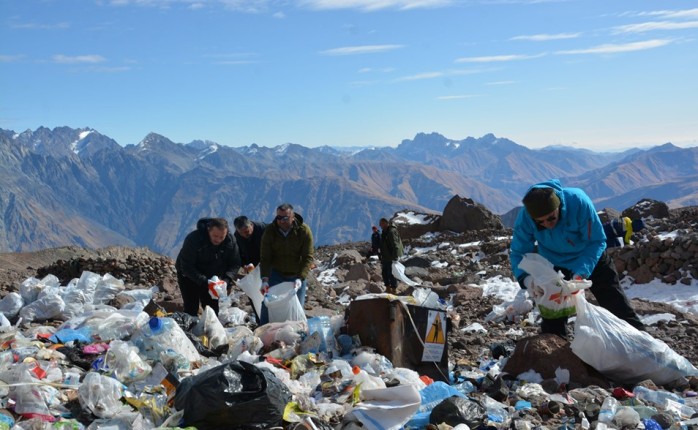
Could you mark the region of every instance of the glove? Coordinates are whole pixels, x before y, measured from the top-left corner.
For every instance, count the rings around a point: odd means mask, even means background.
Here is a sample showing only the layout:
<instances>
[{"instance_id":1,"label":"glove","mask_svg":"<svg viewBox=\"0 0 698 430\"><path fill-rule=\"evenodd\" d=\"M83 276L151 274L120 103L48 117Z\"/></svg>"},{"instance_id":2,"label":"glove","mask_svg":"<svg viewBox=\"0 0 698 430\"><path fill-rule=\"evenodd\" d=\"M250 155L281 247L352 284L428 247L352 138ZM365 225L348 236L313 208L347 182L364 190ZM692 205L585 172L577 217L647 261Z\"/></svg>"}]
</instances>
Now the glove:
<instances>
[{"instance_id":1,"label":"glove","mask_svg":"<svg viewBox=\"0 0 698 430\"><path fill-rule=\"evenodd\" d=\"M264 279L263 279L260 291L263 294L261 295L265 295L268 293L269 289L269 285L268 280Z\"/></svg>"}]
</instances>

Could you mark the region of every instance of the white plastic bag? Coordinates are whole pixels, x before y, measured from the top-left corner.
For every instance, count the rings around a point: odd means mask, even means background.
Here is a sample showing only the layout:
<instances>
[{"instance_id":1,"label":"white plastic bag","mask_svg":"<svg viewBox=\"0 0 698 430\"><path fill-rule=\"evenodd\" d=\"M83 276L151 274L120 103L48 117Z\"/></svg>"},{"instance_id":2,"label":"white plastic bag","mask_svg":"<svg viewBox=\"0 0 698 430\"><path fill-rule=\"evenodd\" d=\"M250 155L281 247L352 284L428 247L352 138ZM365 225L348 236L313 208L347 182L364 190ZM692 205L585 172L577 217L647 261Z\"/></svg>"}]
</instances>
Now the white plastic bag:
<instances>
[{"instance_id":1,"label":"white plastic bag","mask_svg":"<svg viewBox=\"0 0 698 430\"><path fill-rule=\"evenodd\" d=\"M78 390L78 396L81 406L100 418L108 418L116 416L122 410L123 406L119 399L122 397L122 384L114 378L107 377L94 372L89 372L85 376Z\"/></svg>"},{"instance_id":2,"label":"white plastic bag","mask_svg":"<svg viewBox=\"0 0 698 430\"><path fill-rule=\"evenodd\" d=\"M0 312L4 314L8 319L12 319L17 316L20 311L24 305L24 301L19 293L15 292L11 292L6 295L0 302Z\"/></svg>"},{"instance_id":3,"label":"white plastic bag","mask_svg":"<svg viewBox=\"0 0 698 430\"><path fill-rule=\"evenodd\" d=\"M227 295L227 283L224 281L219 279L218 276L214 276L208 280L208 290L209 294L212 299L217 300L222 297Z\"/></svg>"},{"instance_id":4,"label":"white plastic bag","mask_svg":"<svg viewBox=\"0 0 698 430\"><path fill-rule=\"evenodd\" d=\"M228 343L227 334L225 329L216 315L214 311L210 306L206 306L204 311L203 326L203 331L209 340L209 346L213 351L219 347Z\"/></svg>"},{"instance_id":5,"label":"white plastic bag","mask_svg":"<svg viewBox=\"0 0 698 430\"><path fill-rule=\"evenodd\" d=\"M152 370L151 366L142 359L138 353L138 348L126 342L118 340L115 340L110 343L109 348L105 356L105 362L106 370L112 372L114 376L120 381L127 384L136 381L144 379L150 374Z\"/></svg>"},{"instance_id":6,"label":"white plastic bag","mask_svg":"<svg viewBox=\"0 0 698 430\"><path fill-rule=\"evenodd\" d=\"M271 287L265 297L264 302L268 308L269 318L269 322L298 321L308 322L304 310L296 294L297 286L295 282L284 282Z\"/></svg>"},{"instance_id":7,"label":"white plastic bag","mask_svg":"<svg viewBox=\"0 0 698 430\"><path fill-rule=\"evenodd\" d=\"M543 318L550 319L555 319L570 316L576 313L575 307L579 291L590 288L592 284L589 280L576 280L568 281L564 280L564 275L560 272L556 272L552 263L540 255L535 253L527 253L523 257L519 267L533 277L534 284L542 288L545 293L541 296L536 298L536 303Z\"/></svg>"},{"instance_id":8,"label":"white plastic bag","mask_svg":"<svg viewBox=\"0 0 698 430\"><path fill-rule=\"evenodd\" d=\"M581 294L577 303L577 317L575 323L575 335L571 345L572 351L581 359L609 378L618 383L633 385L643 380L650 379L658 385L663 385L681 377L698 375L698 370L689 361L672 350L668 345L645 332L640 331L603 308L589 303Z\"/></svg>"},{"instance_id":9,"label":"white plastic bag","mask_svg":"<svg viewBox=\"0 0 698 430\"><path fill-rule=\"evenodd\" d=\"M257 315L261 315L261 306L264 298L260 291L262 283L259 265L255 269L237 282L237 284L241 289L252 301L256 314Z\"/></svg>"},{"instance_id":10,"label":"white plastic bag","mask_svg":"<svg viewBox=\"0 0 698 430\"><path fill-rule=\"evenodd\" d=\"M391 268L393 276L397 279L401 281L409 286L414 286L419 284L411 280L405 274L405 266L398 261L393 261Z\"/></svg>"},{"instance_id":11,"label":"white plastic bag","mask_svg":"<svg viewBox=\"0 0 698 430\"><path fill-rule=\"evenodd\" d=\"M19 313L20 316L24 322L42 321L50 319L55 319L61 315L65 307L65 304L62 298L58 295L47 295L37 300L22 308Z\"/></svg>"},{"instance_id":12,"label":"white plastic bag","mask_svg":"<svg viewBox=\"0 0 698 430\"><path fill-rule=\"evenodd\" d=\"M104 274L97 283L94 295L93 304L107 304L115 298L117 294L125 290L124 281L116 278L109 274Z\"/></svg>"}]
</instances>

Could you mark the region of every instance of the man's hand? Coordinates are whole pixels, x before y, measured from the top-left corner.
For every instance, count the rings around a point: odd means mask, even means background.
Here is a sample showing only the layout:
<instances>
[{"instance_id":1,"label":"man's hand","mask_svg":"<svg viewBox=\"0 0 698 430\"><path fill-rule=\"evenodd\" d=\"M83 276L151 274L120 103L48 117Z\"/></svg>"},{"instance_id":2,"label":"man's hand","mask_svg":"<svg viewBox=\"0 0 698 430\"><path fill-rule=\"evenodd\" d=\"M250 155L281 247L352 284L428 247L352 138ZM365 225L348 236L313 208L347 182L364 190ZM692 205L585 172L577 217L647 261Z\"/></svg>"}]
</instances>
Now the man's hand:
<instances>
[{"instance_id":1,"label":"man's hand","mask_svg":"<svg viewBox=\"0 0 698 430\"><path fill-rule=\"evenodd\" d=\"M269 289L269 285L267 277L262 279L262 284L260 290L260 292L263 294L261 295L266 295L268 293Z\"/></svg>"},{"instance_id":2,"label":"man's hand","mask_svg":"<svg viewBox=\"0 0 698 430\"><path fill-rule=\"evenodd\" d=\"M251 263L244 266L244 269L246 273L249 273L253 271L255 267L254 264Z\"/></svg>"},{"instance_id":3,"label":"man's hand","mask_svg":"<svg viewBox=\"0 0 698 430\"><path fill-rule=\"evenodd\" d=\"M300 289L302 285L302 280L299 278L298 277L295 281L294 286L296 291L300 290Z\"/></svg>"}]
</instances>

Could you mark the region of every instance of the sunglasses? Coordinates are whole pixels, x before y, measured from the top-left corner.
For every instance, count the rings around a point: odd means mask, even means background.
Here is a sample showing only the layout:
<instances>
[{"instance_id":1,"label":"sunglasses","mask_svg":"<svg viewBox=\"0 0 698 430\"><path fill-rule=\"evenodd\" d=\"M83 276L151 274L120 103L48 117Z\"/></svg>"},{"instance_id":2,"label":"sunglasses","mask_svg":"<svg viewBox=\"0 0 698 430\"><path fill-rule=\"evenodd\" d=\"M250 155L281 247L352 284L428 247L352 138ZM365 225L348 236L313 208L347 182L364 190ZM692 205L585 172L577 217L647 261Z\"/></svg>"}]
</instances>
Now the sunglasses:
<instances>
[{"instance_id":1,"label":"sunglasses","mask_svg":"<svg viewBox=\"0 0 698 430\"><path fill-rule=\"evenodd\" d=\"M278 221L288 221L290 217L288 216L283 216L279 215L274 218Z\"/></svg>"},{"instance_id":2,"label":"sunglasses","mask_svg":"<svg viewBox=\"0 0 698 430\"><path fill-rule=\"evenodd\" d=\"M550 223L555 221L558 219L558 215L556 214L554 215L552 215L542 220L540 220L536 219L535 222L540 225L542 225L546 223Z\"/></svg>"}]
</instances>

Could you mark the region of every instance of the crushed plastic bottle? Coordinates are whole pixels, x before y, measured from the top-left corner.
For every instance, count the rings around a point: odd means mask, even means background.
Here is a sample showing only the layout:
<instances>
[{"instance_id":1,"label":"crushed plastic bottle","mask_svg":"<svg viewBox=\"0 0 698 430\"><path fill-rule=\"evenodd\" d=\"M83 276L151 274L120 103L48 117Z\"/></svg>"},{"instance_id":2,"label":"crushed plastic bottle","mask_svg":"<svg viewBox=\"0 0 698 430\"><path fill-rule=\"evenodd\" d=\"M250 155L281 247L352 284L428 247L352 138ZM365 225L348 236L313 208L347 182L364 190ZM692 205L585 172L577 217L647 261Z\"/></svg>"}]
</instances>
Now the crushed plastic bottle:
<instances>
[{"instance_id":1,"label":"crushed plastic bottle","mask_svg":"<svg viewBox=\"0 0 698 430\"><path fill-rule=\"evenodd\" d=\"M677 395L673 393L665 391L655 390L650 389L643 386L636 386L633 391L637 398L647 401L653 404L658 406L663 407L667 399L683 404L685 403L684 399Z\"/></svg>"},{"instance_id":2,"label":"crushed plastic bottle","mask_svg":"<svg viewBox=\"0 0 698 430\"><path fill-rule=\"evenodd\" d=\"M611 424L618 408L618 402L615 398L611 397L606 397L602 405L599 413L598 420L601 423L607 424Z\"/></svg>"}]
</instances>

